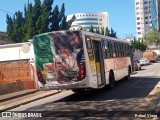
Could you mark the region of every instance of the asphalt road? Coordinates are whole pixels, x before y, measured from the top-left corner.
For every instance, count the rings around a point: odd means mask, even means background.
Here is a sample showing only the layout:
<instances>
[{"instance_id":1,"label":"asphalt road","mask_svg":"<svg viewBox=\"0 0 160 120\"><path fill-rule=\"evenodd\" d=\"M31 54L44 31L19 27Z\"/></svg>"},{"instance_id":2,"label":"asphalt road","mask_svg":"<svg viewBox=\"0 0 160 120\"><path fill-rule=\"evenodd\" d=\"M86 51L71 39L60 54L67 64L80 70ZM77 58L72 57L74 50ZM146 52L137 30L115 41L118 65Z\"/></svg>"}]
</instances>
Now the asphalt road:
<instances>
[{"instance_id":1,"label":"asphalt road","mask_svg":"<svg viewBox=\"0 0 160 120\"><path fill-rule=\"evenodd\" d=\"M84 113L78 113L75 111L85 111L85 113L88 111L92 111L94 112L89 114L95 115L94 111L100 111L98 110L104 111L146 111L149 107L147 103L146 98L160 80L160 63L153 63L153 64L146 66L142 66L142 70L134 72L131 76L130 80L122 80L116 83L115 88L111 89L104 89L91 91L84 93L74 93L71 91L66 91L53 96L24 105L17 108L13 109L13 111L29 111L33 112L40 111L43 113L46 113L43 111L52 111L52 115L53 115L53 111L57 111L54 115L58 113L61 113L66 115L71 114L69 115L77 114L84 115ZM72 111L69 113L63 113L65 111ZM50 112L45 114L46 116L46 114L50 116L51 114ZM133 112L134 116L136 114ZM123 113L125 117L125 113Z\"/></svg>"}]
</instances>

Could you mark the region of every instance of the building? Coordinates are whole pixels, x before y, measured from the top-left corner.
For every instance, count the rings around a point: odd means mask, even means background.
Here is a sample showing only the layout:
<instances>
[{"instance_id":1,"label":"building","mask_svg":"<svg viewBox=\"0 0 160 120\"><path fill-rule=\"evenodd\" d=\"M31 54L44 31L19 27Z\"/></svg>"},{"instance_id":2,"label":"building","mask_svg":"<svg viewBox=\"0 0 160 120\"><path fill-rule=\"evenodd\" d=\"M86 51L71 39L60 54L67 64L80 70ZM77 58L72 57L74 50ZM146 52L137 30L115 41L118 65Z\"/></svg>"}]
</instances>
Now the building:
<instances>
[{"instance_id":1,"label":"building","mask_svg":"<svg viewBox=\"0 0 160 120\"><path fill-rule=\"evenodd\" d=\"M8 44L12 42L10 41L8 36L5 32L1 32L0 30L0 45Z\"/></svg>"},{"instance_id":2,"label":"building","mask_svg":"<svg viewBox=\"0 0 160 120\"><path fill-rule=\"evenodd\" d=\"M109 29L109 17L107 12L87 12L85 13L78 13L72 14L67 16L67 20L68 22L71 18L72 20L72 18L74 14L76 18L72 24L70 29L73 30L81 29L82 28L88 30L91 28L92 25L94 30L95 30L99 28L99 29L104 28L105 30L107 26Z\"/></svg>"},{"instance_id":3,"label":"building","mask_svg":"<svg viewBox=\"0 0 160 120\"><path fill-rule=\"evenodd\" d=\"M158 18L158 1L156 0L151 0L151 16L152 26L155 30L159 31Z\"/></svg>"},{"instance_id":4,"label":"building","mask_svg":"<svg viewBox=\"0 0 160 120\"><path fill-rule=\"evenodd\" d=\"M135 0L135 6L136 26L137 35L137 39L141 40L145 34L147 34L151 29L152 28L153 28L157 30L159 29L158 22L158 5L157 0Z\"/></svg>"}]
</instances>

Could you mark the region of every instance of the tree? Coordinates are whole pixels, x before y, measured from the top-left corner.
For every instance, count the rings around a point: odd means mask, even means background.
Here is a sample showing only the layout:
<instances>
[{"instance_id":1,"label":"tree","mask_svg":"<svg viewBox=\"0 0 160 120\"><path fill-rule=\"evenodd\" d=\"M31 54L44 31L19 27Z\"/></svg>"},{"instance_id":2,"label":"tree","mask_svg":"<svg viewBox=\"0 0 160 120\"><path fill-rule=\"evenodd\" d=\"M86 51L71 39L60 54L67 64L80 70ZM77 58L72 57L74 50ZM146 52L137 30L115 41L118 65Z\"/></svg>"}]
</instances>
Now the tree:
<instances>
[{"instance_id":1,"label":"tree","mask_svg":"<svg viewBox=\"0 0 160 120\"><path fill-rule=\"evenodd\" d=\"M12 19L8 14L7 17L7 21L6 21L8 25L7 28L7 32L9 36L12 41L13 42L17 43L21 43L24 36L23 32L24 20L22 13L23 15L23 13L19 11L18 12L17 11L13 17Z\"/></svg>"},{"instance_id":2,"label":"tree","mask_svg":"<svg viewBox=\"0 0 160 120\"><path fill-rule=\"evenodd\" d=\"M34 26L32 26L33 31L34 33L33 32L34 35L38 34L38 30L40 29L39 24L37 27L37 21L41 14L41 1L39 0L34 0L35 3L33 7L32 16L32 21L33 19L32 24L34 24Z\"/></svg>"},{"instance_id":3,"label":"tree","mask_svg":"<svg viewBox=\"0 0 160 120\"><path fill-rule=\"evenodd\" d=\"M97 35L98 34L100 34L100 31L98 27L96 30Z\"/></svg>"},{"instance_id":4,"label":"tree","mask_svg":"<svg viewBox=\"0 0 160 120\"><path fill-rule=\"evenodd\" d=\"M116 33L117 32L113 32L115 31L111 28L111 32L109 36L112 37L113 37L117 38Z\"/></svg>"},{"instance_id":5,"label":"tree","mask_svg":"<svg viewBox=\"0 0 160 120\"><path fill-rule=\"evenodd\" d=\"M24 9L26 9L25 12L25 19L24 17L25 21L24 19L25 23L23 27L23 34L24 32L23 42L29 41L27 40L30 39L33 37L34 33L34 29L32 29L32 26L35 26L34 22L33 24L33 19L32 15L33 7L32 3L29 3L28 1L27 8Z\"/></svg>"},{"instance_id":6,"label":"tree","mask_svg":"<svg viewBox=\"0 0 160 120\"><path fill-rule=\"evenodd\" d=\"M67 22L67 30L69 30L70 26L71 28L72 23L76 18L76 16L74 15L71 17L73 18L68 21Z\"/></svg>"},{"instance_id":7,"label":"tree","mask_svg":"<svg viewBox=\"0 0 160 120\"><path fill-rule=\"evenodd\" d=\"M59 9L58 5L56 5L51 14L50 21L50 31L58 31L59 29Z\"/></svg>"},{"instance_id":8,"label":"tree","mask_svg":"<svg viewBox=\"0 0 160 120\"><path fill-rule=\"evenodd\" d=\"M158 47L160 44L160 33L154 29L152 29L149 33L144 35L144 40L146 41L147 45L156 45Z\"/></svg>"},{"instance_id":9,"label":"tree","mask_svg":"<svg viewBox=\"0 0 160 120\"><path fill-rule=\"evenodd\" d=\"M100 34L103 35L104 35L104 28L101 28Z\"/></svg>"},{"instance_id":10,"label":"tree","mask_svg":"<svg viewBox=\"0 0 160 120\"><path fill-rule=\"evenodd\" d=\"M11 17L7 14L6 20L7 26L7 33L11 40L13 39L13 32L12 34L13 30L13 21Z\"/></svg>"},{"instance_id":11,"label":"tree","mask_svg":"<svg viewBox=\"0 0 160 120\"><path fill-rule=\"evenodd\" d=\"M45 0L42 4L41 10L41 14L38 19L36 23L36 25L38 29L38 34L44 33L49 31L49 20L51 13L52 8L53 0Z\"/></svg>"},{"instance_id":12,"label":"tree","mask_svg":"<svg viewBox=\"0 0 160 120\"><path fill-rule=\"evenodd\" d=\"M95 32L92 25L91 26L89 30L89 32L93 32L94 33Z\"/></svg>"},{"instance_id":13,"label":"tree","mask_svg":"<svg viewBox=\"0 0 160 120\"><path fill-rule=\"evenodd\" d=\"M145 51L147 47L147 46L143 40L142 41L138 40L136 40L135 36L134 39L132 42L133 47L138 50L143 51Z\"/></svg>"},{"instance_id":14,"label":"tree","mask_svg":"<svg viewBox=\"0 0 160 120\"><path fill-rule=\"evenodd\" d=\"M68 25L66 21L66 17L65 14L62 18L62 22L60 24L60 30L67 30L68 29Z\"/></svg>"},{"instance_id":15,"label":"tree","mask_svg":"<svg viewBox=\"0 0 160 120\"><path fill-rule=\"evenodd\" d=\"M109 31L108 27L106 27L105 32L105 36L110 36L110 29Z\"/></svg>"}]
</instances>

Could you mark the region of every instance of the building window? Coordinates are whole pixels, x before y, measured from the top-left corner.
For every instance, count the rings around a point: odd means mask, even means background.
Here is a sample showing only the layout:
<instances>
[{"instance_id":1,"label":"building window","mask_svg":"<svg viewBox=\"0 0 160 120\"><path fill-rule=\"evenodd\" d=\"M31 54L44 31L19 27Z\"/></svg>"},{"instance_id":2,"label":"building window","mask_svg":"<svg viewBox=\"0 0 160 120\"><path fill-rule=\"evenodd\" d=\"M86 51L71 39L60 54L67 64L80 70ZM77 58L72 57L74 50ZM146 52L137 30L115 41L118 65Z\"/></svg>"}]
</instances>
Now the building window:
<instances>
[{"instance_id":1,"label":"building window","mask_svg":"<svg viewBox=\"0 0 160 120\"><path fill-rule=\"evenodd\" d=\"M137 27L137 30L140 30L140 27Z\"/></svg>"},{"instance_id":2,"label":"building window","mask_svg":"<svg viewBox=\"0 0 160 120\"><path fill-rule=\"evenodd\" d=\"M144 7L144 10L147 10L148 8L149 7Z\"/></svg>"},{"instance_id":3,"label":"building window","mask_svg":"<svg viewBox=\"0 0 160 120\"><path fill-rule=\"evenodd\" d=\"M145 1L144 4L147 4L147 1Z\"/></svg>"},{"instance_id":4,"label":"building window","mask_svg":"<svg viewBox=\"0 0 160 120\"><path fill-rule=\"evenodd\" d=\"M136 5L139 5L139 2L136 2Z\"/></svg>"},{"instance_id":5,"label":"building window","mask_svg":"<svg viewBox=\"0 0 160 120\"><path fill-rule=\"evenodd\" d=\"M140 25L140 22L137 22L137 25Z\"/></svg>"},{"instance_id":6,"label":"building window","mask_svg":"<svg viewBox=\"0 0 160 120\"><path fill-rule=\"evenodd\" d=\"M146 19L148 19L147 15L145 18Z\"/></svg>"},{"instance_id":7,"label":"building window","mask_svg":"<svg viewBox=\"0 0 160 120\"><path fill-rule=\"evenodd\" d=\"M141 34L141 32L138 32L138 34Z\"/></svg>"},{"instance_id":8,"label":"building window","mask_svg":"<svg viewBox=\"0 0 160 120\"><path fill-rule=\"evenodd\" d=\"M146 11L145 14L148 14L148 11Z\"/></svg>"},{"instance_id":9,"label":"building window","mask_svg":"<svg viewBox=\"0 0 160 120\"><path fill-rule=\"evenodd\" d=\"M135 14L139 15L141 13L138 12Z\"/></svg>"},{"instance_id":10,"label":"building window","mask_svg":"<svg viewBox=\"0 0 160 120\"><path fill-rule=\"evenodd\" d=\"M136 7L136 10L139 10L139 7Z\"/></svg>"},{"instance_id":11,"label":"building window","mask_svg":"<svg viewBox=\"0 0 160 120\"><path fill-rule=\"evenodd\" d=\"M137 17L137 20L140 20L140 17Z\"/></svg>"}]
</instances>

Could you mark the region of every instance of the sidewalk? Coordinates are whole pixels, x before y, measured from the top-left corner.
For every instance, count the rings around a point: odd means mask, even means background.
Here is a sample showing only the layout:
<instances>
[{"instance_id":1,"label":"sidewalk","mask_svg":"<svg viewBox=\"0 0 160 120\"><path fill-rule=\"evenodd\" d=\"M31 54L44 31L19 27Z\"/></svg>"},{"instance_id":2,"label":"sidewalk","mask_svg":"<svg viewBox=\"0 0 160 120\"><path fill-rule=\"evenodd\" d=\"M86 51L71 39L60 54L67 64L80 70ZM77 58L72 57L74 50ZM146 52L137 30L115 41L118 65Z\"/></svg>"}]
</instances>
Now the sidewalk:
<instances>
[{"instance_id":1,"label":"sidewalk","mask_svg":"<svg viewBox=\"0 0 160 120\"><path fill-rule=\"evenodd\" d=\"M0 96L0 111L5 111L19 106L23 104L24 104L40 99L53 95L60 92L61 91L54 90L50 90L40 91L33 89L34 90L30 89L32 90L24 90L22 91L9 94L3 95Z\"/></svg>"}]
</instances>

